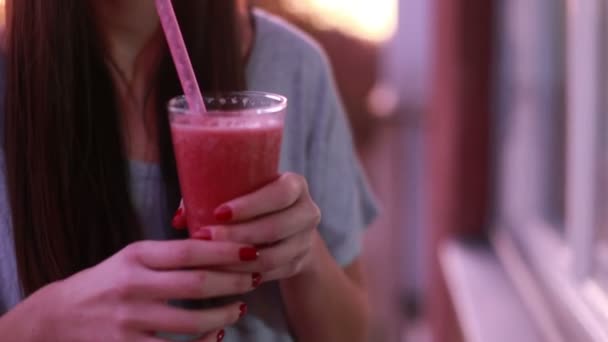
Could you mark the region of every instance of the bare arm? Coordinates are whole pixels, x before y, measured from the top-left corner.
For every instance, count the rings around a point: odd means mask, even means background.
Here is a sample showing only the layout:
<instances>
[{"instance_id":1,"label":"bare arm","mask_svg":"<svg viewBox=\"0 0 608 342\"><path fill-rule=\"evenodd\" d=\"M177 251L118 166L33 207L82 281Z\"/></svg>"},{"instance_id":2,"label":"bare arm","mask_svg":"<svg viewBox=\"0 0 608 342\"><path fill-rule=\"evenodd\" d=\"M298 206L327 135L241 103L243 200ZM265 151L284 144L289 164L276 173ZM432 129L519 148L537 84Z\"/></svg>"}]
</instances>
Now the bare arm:
<instances>
[{"instance_id":1,"label":"bare arm","mask_svg":"<svg viewBox=\"0 0 608 342\"><path fill-rule=\"evenodd\" d=\"M287 309L288 318L294 333L300 342L353 342L366 341L368 326L368 306L366 293L361 283L360 261L356 260L344 270L336 261L330 253L317 228L320 222L320 211L310 196L305 178L294 173L285 173L274 182L252 193L231 201L219 207L217 213L229 212L230 216L219 215L218 220L228 221L223 224L200 228L193 236L215 241L230 241L261 247L259 260L246 265L229 266L222 269L231 272L244 272L257 274L260 281L268 282L278 280Z\"/></svg>"},{"instance_id":2,"label":"bare arm","mask_svg":"<svg viewBox=\"0 0 608 342\"><path fill-rule=\"evenodd\" d=\"M344 269L339 266L329 253L324 243L320 241L317 245L316 260L310 271L282 281L280 285L290 324L298 340L302 342L321 342L344 341L354 342L367 341L369 325L369 306L365 289L362 280L361 263L358 259Z\"/></svg>"},{"instance_id":3,"label":"bare arm","mask_svg":"<svg viewBox=\"0 0 608 342\"><path fill-rule=\"evenodd\" d=\"M232 325L246 313L246 305L239 302L220 307L200 310L184 310L167 304L170 299L205 299L246 293L253 290L252 275L221 272L207 269L218 265L250 262L254 257L254 247L230 243L209 243L192 240L177 240L173 241L146 241L132 244L96 266L82 271L68 278L43 287L0 318L0 340L4 342L30 342L79 341L102 342L108 341L125 342L159 342L164 341L154 336L154 332L162 332L200 336L204 342L216 342L224 327Z\"/></svg>"}]
</instances>

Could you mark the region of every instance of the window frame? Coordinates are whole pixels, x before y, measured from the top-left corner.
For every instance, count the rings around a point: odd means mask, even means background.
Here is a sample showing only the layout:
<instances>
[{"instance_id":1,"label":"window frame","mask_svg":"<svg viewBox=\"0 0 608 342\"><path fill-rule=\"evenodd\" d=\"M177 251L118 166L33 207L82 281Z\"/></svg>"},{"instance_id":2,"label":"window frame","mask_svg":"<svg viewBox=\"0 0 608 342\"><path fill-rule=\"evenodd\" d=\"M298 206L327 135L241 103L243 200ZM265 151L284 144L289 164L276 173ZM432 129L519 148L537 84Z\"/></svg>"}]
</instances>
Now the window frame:
<instances>
[{"instance_id":1,"label":"window frame","mask_svg":"<svg viewBox=\"0 0 608 342\"><path fill-rule=\"evenodd\" d=\"M601 153L602 110L608 111L608 101L602 98L602 87L608 85L608 62L601 64L608 56L608 43L600 38L608 36L608 0L566 0L566 93L567 103L566 110L565 181L565 230L563 235L559 234L554 223L533 211L509 216L501 213L500 202L496 221L497 229L491 238L499 256L522 296L526 299L538 325L549 341L573 340L608 340L608 250L602 252L597 242L599 222L599 201L601 189L597 184L600 169L597 156ZM519 147L520 159L531 163L534 169L547 170L542 161L534 160L535 154ZM541 199L541 188L533 185L532 196ZM506 152L498 145L499 154Z\"/></svg>"},{"instance_id":2,"label":"window frame","mask_svg":"<svg viewBox=\"0 0 608 342\"><path fill-rule=\"evenodd\" d=\"M608 0L601 0L601 10L603 21L599 26L600 33L598 46L600 50L600 62L598 73L600 75L598 96L600 100L599 117L598 121L599 133L598 154L602 155L597 169L599 173L597 176L600 184L596 189L596 196L599 205L596 208L597 220L596 225L599 229L608 230L608 222L603 221L608 219L608 213L602 216L602 212L608 209L608 150L602 151L608 144L608 16ZM597 232L596 237L594 265L593 275L608 294L608 241L603 241L608 239L608 231L603 232L604 238L602 240L602 232ZM601 39L603 33L604 40Z\"/></svg>"},{"instance_id":3,"label":"window frame","mask_svg":"<svg viewBox=\"0 0 608 342\"><path fill-rule=\"evenodd\" d=\"M568 21L568 124L569 130L567 136L568 145L567 166L566 226L570 247L572 251L571 272L580 289L582 300L589 306L599 322L608 329L608 250L598 240L602 226L600 222L602 187L598 185L600 179L602 146L605 142L602 131L605 126L607 102L604 96L608 66L608 44L606 40L608 36L608 0L569 0Z\"/></svg>"},{"instance_id":4,"label":"window frame","mask_svg":"<svg viewBox=\"0 0 608 342\"><path fill-rule=\"evenodd\" d=\"M600 153L601 105L600 88L601 84L600 59L600 37L601 3L605 0L569 0L567 15L567 53L568 57L567 80L567 96L568 100L567 113L568 130L566 135L567 143L566 213L566 229L573 252L573 266L576 277L581 281L590 276L594 269L594 261L595 239L597 235L596 228L599 224L597 202L599 198L596 183L598 176L599 165L597 157Z\"/></svg>"}]
</instances>

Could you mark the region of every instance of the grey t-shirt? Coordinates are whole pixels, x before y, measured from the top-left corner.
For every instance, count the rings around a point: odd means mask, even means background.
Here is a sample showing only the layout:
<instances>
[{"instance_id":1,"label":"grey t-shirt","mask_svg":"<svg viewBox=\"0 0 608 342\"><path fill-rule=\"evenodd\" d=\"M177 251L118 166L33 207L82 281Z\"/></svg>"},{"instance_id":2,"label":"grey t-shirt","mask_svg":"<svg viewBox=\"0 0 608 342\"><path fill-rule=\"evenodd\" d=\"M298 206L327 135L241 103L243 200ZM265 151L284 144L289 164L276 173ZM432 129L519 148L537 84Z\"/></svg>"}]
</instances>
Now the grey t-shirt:
<instances>
[{"instance_id":1,"label":"grey t-shirt","mask_svg":"<svg viewBox=\"0 0 608 342\"><path fill-rule=\"evenodd\" d=\"M300 173L307 178L313 198L321 209L323 216L319 229L333 256L339 264L345 266L354 261L360 252L361 231L372 221L376 214L376 208L353 149L351 136L342 105L338 96L327 60L320 48L312 40L283 21L260 10L255 10L256 36L247 71L248 89L282 94L290 100L281 155L280 170ZM249 314L234 326L227 329L225 342L293 342L286 318L279 288L276 283L267 283L244 298L249 307ZM164 225L175 208L167 208L164 199L162 180L159 165L130 161L130 171L132 199L146 231L146 239L166 239L171 228ZM17 276L4 173L4 156L0 152L0 314L15 306L22 298ZM3 81L0 77L0 89L4 88Z\"/></svg>"}]
</instances>

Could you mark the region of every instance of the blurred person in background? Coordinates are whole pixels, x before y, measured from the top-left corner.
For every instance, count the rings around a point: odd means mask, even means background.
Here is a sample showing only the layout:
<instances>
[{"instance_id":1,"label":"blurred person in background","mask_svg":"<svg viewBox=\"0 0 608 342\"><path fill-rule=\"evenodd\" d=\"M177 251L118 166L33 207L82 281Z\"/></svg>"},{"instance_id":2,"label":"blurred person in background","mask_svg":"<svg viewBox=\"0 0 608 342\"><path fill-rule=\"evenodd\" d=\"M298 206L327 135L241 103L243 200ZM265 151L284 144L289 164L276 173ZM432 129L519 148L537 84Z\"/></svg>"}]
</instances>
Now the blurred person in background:
<instances>
[{"instance_id":1,"label":"blurred person in background","mask_svg":"<svg viewBox=\"0 0 608 342\"><path fill-rule=\"evenodd\" d=\"M375 217L375 208L353 150L349 129L325 56L309 38L273 16L250 8L245 0L174 1L201 87L205 92L251 89L280 93L290 100L282 151L280 179L256 192L228 203L218 213L227 224L212 228L206 242L177 238L170 226L184 227L183 210L171 218L169 211L178 205L180 196L165 104L182 92L165 44L152 0L22 0L7 2L7 29L4 56L0 60L3 101L0 130L4 145L0 175L0 335L15 341L162 341L157 332L191 334L203 341L342 341L366 341L369 308L360 270L360 231ZM242 294L237 302L217 309L187 310L166 304L173 299L202 299Z\"/></svg>"}]
</instances>

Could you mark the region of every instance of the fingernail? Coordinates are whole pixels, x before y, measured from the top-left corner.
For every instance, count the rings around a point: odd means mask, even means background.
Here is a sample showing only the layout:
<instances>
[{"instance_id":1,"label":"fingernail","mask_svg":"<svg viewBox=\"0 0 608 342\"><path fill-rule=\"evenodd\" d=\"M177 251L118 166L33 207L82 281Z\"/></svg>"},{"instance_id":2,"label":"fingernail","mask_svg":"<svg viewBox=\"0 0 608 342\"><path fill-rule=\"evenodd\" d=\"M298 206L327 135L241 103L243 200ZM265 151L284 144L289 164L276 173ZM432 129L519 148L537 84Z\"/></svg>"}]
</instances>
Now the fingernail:
<instances>
[{"instance_id":1,"label":"fingernail","mask_svg":"<svg viewBox=\"0 0 608 342\"><path fill-rule=\"evenodd\" d=\"M244 247L239 250L239 254L241 262L242 261L252 261L256 260L259 256L259 252L256 248L250 247Z\"/></svg>"},{"instance_id":2,"label":"fingernail","mask_svg":"<svg viewBox=\"0 0 608 342\"><path fill-rule=\"evenodd\" d=\"M254 273L252 276L252 287L255 288L259 287L261 283L262 279L262 275L259 273Z\"/></svg>"},{"instance_id":3,"label":"fingernail","mask_svg":"<svg viewBox=\"0 0 608 342\"><path fill-rule=\"evenodd\" d=\"M240 310L239 318L240 318L244 317L247 313L248 309L247 305L243 303L244 304L241 304L239 308Z\"/></svg>"},{"instance_id":4,"label":"fingernail","mask_svg":"<svg viewBox=\"0 0 608 342\"><path fill-rule=\"evenodd\" d=\"M222 329L222 330L218 332L217 336L217 340L218 342L223 340L225 336L225 330Z\"/></svg>"},{"instance_id":5,"label":"fingernail","mask_svg":"<svg viewBox=\"0 0 608 342\"><path fill-rule=\"evenodd\" d=\"M231 221L233 217L233 213L231 208L229 206L223 205L215 210L214 212L214 216L218 221L222 222L226 222Z\"/></svg>"},{"instance_id":6,"label":"fingernail","mask_svg":"<svg viewBox=\"0 0 608 342\"><path fill-rule=\"evenodd\" d=\"M183 208L180 207L175 213L173 218L172 221L172 226L176 229L183 229L187 227L186 220Z\"/></svg>"},{"instance_id":7,"label":"fingernail","mask_svg":"<svg viewBox=\"0 0 608 342\"><path fill-rule=\"evenodd\" d=\"M212 239L212 231L206 228L201 228L193 233L192 236L193 239L208 241L211 241Z\"/></svg>"}]
</instances>

